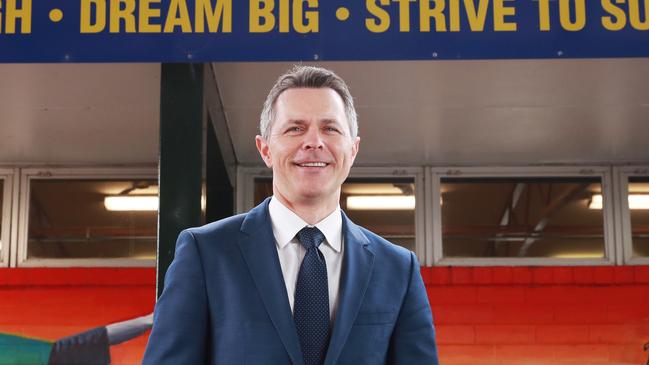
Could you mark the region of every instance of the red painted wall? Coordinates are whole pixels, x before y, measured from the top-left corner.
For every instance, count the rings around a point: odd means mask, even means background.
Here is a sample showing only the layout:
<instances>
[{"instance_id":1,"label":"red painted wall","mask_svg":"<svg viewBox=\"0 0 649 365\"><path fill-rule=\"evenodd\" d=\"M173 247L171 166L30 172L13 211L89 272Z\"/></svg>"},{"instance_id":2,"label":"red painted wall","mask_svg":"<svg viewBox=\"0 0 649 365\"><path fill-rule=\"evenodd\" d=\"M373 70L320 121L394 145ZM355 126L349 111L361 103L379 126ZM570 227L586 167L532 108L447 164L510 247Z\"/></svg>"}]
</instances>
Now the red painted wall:
<instances>
[{"instance_id":1,"label":"red painted wall","mask_svg":"<svg viewBox=\"0 0 649 365\"><path fill-rule=\"evenodd\" d=\"M645 365L649 353L643 352L642 345L649 340L649 266L601 267L492 267L488 268L474 267L423 267L422 272L435 318L441 365L542 364L546 365L630 364ZM70 268L50 269L0 269L0 331L53 340L95 327L147 314L153 310L155 295L155 270L138 268ZM147 334L134 340L111 348L112 365L139 364L145 347Z\"/></svg>"},{"instance_id":2,"label":"red painted wall","mask_svg":"<svg viewBox=\"0 0 649 365\"><path fill-rule=\"evenodd\" d=\"M0 332L20 335L42 339L53 340L100 326L148 314L153 310L155 299L155 269L149 268L70 268L24 269L0 269ZM111 348L112 365L140 364L148 334Z\"/></svg>"},{"instance_id":3,"label":"red painted wall","mask_svg":"<svg viewBox=\"0 0 649 365\"><path fill-rule=\"evenodd\" d=\"M645 364L649 355L643 351L643 344L649 341L649 266L608 266L604 267L522 267L422 268L436 324L441 362L445 365L476 364L486 365L495 364L580 364Z\"/></svg>"}]
</instances>

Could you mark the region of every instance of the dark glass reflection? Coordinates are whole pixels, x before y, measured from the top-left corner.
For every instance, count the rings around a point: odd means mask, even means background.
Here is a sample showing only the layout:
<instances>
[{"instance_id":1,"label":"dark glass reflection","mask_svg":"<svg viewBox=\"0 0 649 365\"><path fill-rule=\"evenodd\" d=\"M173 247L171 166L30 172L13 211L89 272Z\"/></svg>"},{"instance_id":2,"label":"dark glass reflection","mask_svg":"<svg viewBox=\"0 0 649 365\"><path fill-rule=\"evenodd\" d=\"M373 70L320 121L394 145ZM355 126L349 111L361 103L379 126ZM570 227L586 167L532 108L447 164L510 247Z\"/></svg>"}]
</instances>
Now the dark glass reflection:
<instances>
[{"instance_id":1,"label":"dark glass reflection","mask_svg":"<svg viewBox=\"0 0 649 365\"><path fill-rule=\"evenodd\" d=\"M156 254L157 211L109 211L104 203L106 196L157 196L157 182L153 180L64 180L60 179L42 180L31 180L30 194L28 245L28 258L125 258L154 259Z\"/></svg>"},{"instance_id":2,"label":"dark glass reflection","mask_svg":"<svg viewBox=\"0 0 649 365\"><path fill-rule=\"evenodd\" d=\"M2 240L3 228L2 224L3 220L4 206L3 201L4 203L3 197L4 199L4 180L0 178L0 259L3 255L3 247L4 243Z\"/></svg>"},{"instance_id":3,"label":"dark glass reflection","mask_svg":"<svg viewBox=\"0 0 649 365\"><path fill-rule=\"evenodd\" d=\"M446 178L442 180L442 207L443 253L445 257L541 257L564 258L600 258L604 256L603 209L589 209L589 204L595 195L601 194L601 181L597 178L469 178L458 179Z\"/></svg>"},{"instance_id":4,"label":"dark glass reflection","mask_svg":"<svg viewBox=\"0 0 649 365\"><path fill-rule=\"evenodd\" d=\"M633 255L637 257L649 257L649 208L638 206L629 208L632 235L633 249ZM628 186L629 195L636 195L649 196L649 177L630 177Z\"/></svg>"}]
</instances>

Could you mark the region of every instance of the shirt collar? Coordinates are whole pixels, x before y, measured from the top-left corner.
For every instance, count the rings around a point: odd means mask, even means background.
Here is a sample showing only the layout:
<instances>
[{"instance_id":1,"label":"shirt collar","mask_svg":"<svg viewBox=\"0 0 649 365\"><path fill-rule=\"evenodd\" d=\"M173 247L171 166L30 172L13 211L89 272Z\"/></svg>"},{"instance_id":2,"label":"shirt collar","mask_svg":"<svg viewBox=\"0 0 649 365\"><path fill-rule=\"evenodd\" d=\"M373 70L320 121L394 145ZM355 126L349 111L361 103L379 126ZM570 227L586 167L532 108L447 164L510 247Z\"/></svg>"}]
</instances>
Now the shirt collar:
<instances>
[{"instance_id":1,"label":"shirt collar","mask_svg":"<svg viewBox=\"0 0 649 365\"><path fill-rule=\"evenodd\" d=\"M283 248L294 239L299 231L306 226L310 225L284 205L277 198L272 197L269 203L269 213L271 221L273 233L277 244L279 248ZM339 205L334 211L315 225L325 236L327 244L337 252L341 252L342 240L342 218Z\"/></svg>"}]
</instances>

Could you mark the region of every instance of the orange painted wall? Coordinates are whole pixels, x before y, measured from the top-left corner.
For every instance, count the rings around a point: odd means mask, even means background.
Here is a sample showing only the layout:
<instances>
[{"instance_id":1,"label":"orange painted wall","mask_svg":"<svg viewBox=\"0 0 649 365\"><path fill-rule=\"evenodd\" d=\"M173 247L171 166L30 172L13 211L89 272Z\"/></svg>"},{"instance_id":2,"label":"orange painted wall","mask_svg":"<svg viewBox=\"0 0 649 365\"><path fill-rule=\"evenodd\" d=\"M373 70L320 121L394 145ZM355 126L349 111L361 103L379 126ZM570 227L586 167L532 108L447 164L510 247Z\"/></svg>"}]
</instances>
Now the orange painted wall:
<instances>
[{"instance_id":1,"label":"orange painted wall","mask_svg":"<svg viewBox=\"0 0 649 365\"><path fill-rule=\"evenodd\" d=\"M532 365L645 364L649 355L643 351L642 345L649 340L649 266L601 267L487 267L427 267L421 268L436 322L441 365L477 364ZM92 268L0 269L0 331L53 340L95 327L147 314L153 310L155 294L155 270L150 268ZM148 334L111 348L112 365L140 364Z\"/></svg>"},{"instance_id":2,"label":"orange painted wall","mask_svg":"<svg viewBox=\"0 0 649 365\"><path fill-rule=\"evenodd\" d=\"M646 364L649 353L643 352L643 344L649 341L649 266L607 266L603 267L521 267L423 268L422 272L427 288L436 323L441 363L445 365L478 364L484 365L499 364L587 365L592 364Z\"/></svg>"},{"instance_id":3,"label":"orange painted wall","mask_svg":"<svg viewBox=\"0 0 649 365\"><path fill-rule=\"evenodd\" d=\"M0 332L20 335L42 339L53 340L96 327L148 314L153 310L155 299L155 268L141 268L70 268L24 269L0 269ZM148 336L147 334L111 348L112 365L140 364Z\"/></svg>"}]
</instances>

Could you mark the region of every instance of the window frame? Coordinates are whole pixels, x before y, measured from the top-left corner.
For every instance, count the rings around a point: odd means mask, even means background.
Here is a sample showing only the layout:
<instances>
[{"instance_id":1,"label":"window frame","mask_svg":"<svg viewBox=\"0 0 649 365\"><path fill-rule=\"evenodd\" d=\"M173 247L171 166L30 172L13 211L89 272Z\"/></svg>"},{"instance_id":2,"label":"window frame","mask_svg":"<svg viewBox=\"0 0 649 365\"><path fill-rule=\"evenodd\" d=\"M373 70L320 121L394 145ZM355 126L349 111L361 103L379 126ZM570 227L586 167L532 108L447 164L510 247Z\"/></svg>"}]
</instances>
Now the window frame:
<instances>
[{"instance_id":1,"label":"window frame","mask_svg":"<svg viewBox=\"0 0 649 365\"><path fill-rule=\"evenodd\" d=\"M2 194L3 200L0 209L0 219L2 222L0 229L0 239L3 244L2 251L0 255L0 267L7 267L11 266L12 254L15 250L14 244L15 240L16 204L16 197L17 193L15 183L16 169L12 168L0 167L0 180L4 181Z\"/></svg>"},{"instance_id":2,"label":"window frame","mask_svg":"<svg viewBox=\"0 0 649 365\"><path fill-rule=\"evenodd\" d=\"M415 198L417 203L415 209L415 252L421 265L425 265L425 259L427 251L431 250L426 243L426 236L425 234L427 222L425 218L426 207L426 203L422 204L418 202L425 202L425 169L422 167L352 167L350 171L349 178L412 178L415 185ZM255 178L272 178L272 170L268 168L260 166L238 166L237 171L236 198L236 209L237 213L244 213L254 207L254 182Z\"/></svg>"},{"instance_id":3,"label":"window frame","mask_svg":"<svg viewBox=\"0 0 649 365\"><path fill-rule=\"evenodd\" d=\"M158 171L157 166L145 166L141 167L32 167L20 169L20 183L18 229L17 246L15 253L15 266L20 267L155 267L157 259L109 258L60 258L28 259L27 257L30 192L30 184L32 180L57 179L107 179L158 179Z\"/></svg>"},{"instance_id":4,"label":"window frame","mask_svg":"<svg viewBox=\"0 0 649 365\"><path fill-rule=\"evenodd\" d=\"M649 165L638 165L636 166L626 166L614 167L614 176L616 177L617 189L616 188L618 206L616 208L616 215L618 218L618 233L617 238L621 247L621 260L620 264L631 265L649 265L649 257L633 257L633 243L630 213L628 202L629 188L629 177L645 177L649 178Z\"/></svg>"},{"instance_id":5,"label":"window frame","mask_svg":"<svg viewBox=\"0 0 649 365\"><path fill-rule=\"evenodd\" d=\"M610 166L531 166L527 167L440 167L430 168L428 174L431 187L431 193L427 195L433 199L427 199L426 204L430 206L431 228L425 241L433 243L432 255L425 258L427 262L440 266L591 266L614 265L619 254L616 245L615 228L613 198L614 190L612 184L612 170ZM459 178L540 177L600 177L602 186L602 193L604 197L603 221L604 237L604 257L600 259L572 259L538 258L443 258L442 228L440 196L441 196L441 178Z\"/></svg>"}]
</instances>

